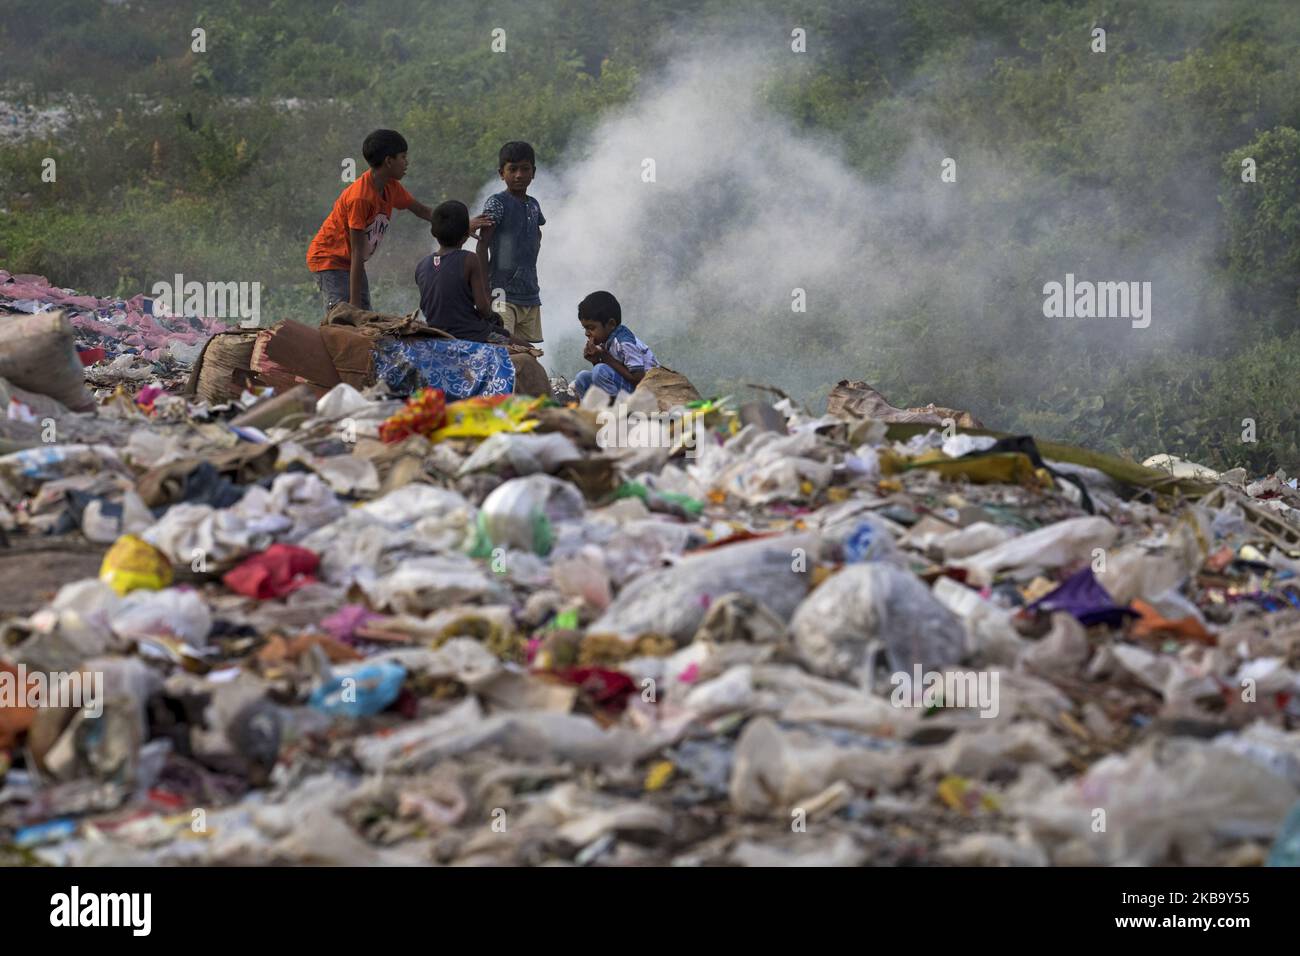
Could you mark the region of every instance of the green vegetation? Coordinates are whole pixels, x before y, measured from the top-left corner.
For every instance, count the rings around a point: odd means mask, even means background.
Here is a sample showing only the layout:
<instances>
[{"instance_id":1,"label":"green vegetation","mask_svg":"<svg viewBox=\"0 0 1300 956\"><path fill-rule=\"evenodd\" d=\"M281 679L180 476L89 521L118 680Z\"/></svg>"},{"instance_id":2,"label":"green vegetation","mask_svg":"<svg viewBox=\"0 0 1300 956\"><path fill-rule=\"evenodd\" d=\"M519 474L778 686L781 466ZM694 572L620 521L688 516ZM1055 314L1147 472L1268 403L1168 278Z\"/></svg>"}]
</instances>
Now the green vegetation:
<instances>
[{"instance_id":1,"label":"green vegetation","mask_svg":"<svg viewBox=\"0 0 1300 956\"><path fill-rule=\"evenodd\" d=\"M857 315L810 336L805 354L739 356L707 332L646 339L705 389L735 390L744 382L774 382L814 405L839 377L868 379L899 405L929 402L969 408L990 425L1138 457L1165 450L1221 467L1300 468L1300 418L1290 406L1300 371L1300 8L1288 0L1247 3L1146 0L810 0L797 9L798 24L832 49L770 87L767 100L799 129L837 144L856 172L870 182L894 175L908 145L923 135L957 156L990 156L1023 173L1011 184L970 171L969 210L940 241L951 246L951 266L1006 276L977 307L935 287L873 318L869 345L858 344ZM65 0L10 0L0 26L0 99L73 109L71 126L48 140L29 138L0 152L0 266L98 293L134 293L173 273L262 281L264 312L311 321L316 317L304 248L340 189L340 158L359 156L361 138L376 125L398 128L412 145L408 188L424 202L472 198L491 176L498 144L522 136L555 161L671 55L661 36L712 28L768 31L788 43L790 5L780 0L628 3L606 0L431 5L414 0L341 0L330 7L306 0L181 0L160 4ZM1023 314L1042 280L1113 265L1160 246L1194 248L1204 267L1171 275L1174 317L1119 351L1096 330L1066 330ZM377 308L410 309L410 269L428 244L422 223L404 216L369 269ZM1092 263L1070 258L1080 234L1099 236L1107 254ZM484 56L495 25L510 24L511 57ZM1038 212L1068 198L1072 221L1048 221ZM1090 53L1088 35L1099 24L1109 34L1105 56ZM1244 418L1257 420L1258 443L1240 442ZM189 49L194 27L206 29L207 53ZM57 160L57 182L40 181L45 156ZM1241 181L1246 159L1255 161L1255 183ZM987 222L1012 224L990 238Z\"/></svg>"}]
</instances>

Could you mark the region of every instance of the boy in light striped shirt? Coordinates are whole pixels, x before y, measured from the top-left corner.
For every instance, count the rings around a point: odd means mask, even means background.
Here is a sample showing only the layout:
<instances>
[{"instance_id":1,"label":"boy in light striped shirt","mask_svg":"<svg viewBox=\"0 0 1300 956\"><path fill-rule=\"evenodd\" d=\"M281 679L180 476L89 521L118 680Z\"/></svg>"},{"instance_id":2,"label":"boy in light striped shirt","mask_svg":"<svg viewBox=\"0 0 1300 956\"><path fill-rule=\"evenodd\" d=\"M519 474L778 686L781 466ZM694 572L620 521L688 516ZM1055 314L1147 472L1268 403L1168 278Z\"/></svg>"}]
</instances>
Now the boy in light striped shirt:
<instances>
[{"instance_id":1,"label":"boy in light striped shirt","mask_svg":"<svg viewBox=\"0 0 1300 956\"><path fill-rule=\"evenodd\" d=\"M578 318L585 331L587 340L583 356L594 365L592 369L582 371L574 378L573 387L580 399L593 384L612 396L617 396L620 391L632 393L648 369L659 365L653 353L621 320L621 307L615 296L604 290L591 293L578 305Z\"/></svg>"}]
</instances>

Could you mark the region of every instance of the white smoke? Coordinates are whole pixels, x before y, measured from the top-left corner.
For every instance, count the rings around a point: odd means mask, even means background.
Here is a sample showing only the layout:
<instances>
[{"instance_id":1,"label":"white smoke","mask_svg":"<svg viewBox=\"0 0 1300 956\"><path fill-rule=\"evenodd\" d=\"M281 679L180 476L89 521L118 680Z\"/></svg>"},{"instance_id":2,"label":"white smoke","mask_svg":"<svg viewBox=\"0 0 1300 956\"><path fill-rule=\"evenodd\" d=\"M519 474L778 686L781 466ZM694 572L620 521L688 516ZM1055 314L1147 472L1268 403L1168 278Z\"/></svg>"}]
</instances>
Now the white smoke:
<instances>
[{"instance_id":1,"label":"white smoke","mask_svg":"<svg viewBox=\"0 0 1300 956\"><path fill-rule=\"evenodd\" d=\"M1192 239L1150 250L1117 251L1087 229L1065 230L1069 242L1041 242L1044 233L1109 207L1102 192L1055 195L1051 185L1006 157L964 151L957 159L957 183L940 181L945 147L921 122L892 169L870 181L852 167L842 143L798 129L768 101L769 91L792 70L815 69L779 45L737 41L680 43L663 75L645 80L634 103L608 115L565 158L539 156L539 175L530 189L547 217L539 264L548 367L569 374L584 366L576 306L588 292L605 288L620 298L625 322L668 363L709 389L718 381L768 381L805 394L843 377L873 378L897 362L923 366L940 382L974 350L1023 345L1026 329L1044 335L1042 284L1072 271L1097 279L1157 280L1154 334L1132 340L1114 325L1052 329L1050 333L1115 342L1117 348L1145 348L1170 329L1168 289L1183 285L1159 279L1200 270ZM890 336L892 324L910 314L928 317L921 333ZM797 289L804 291L806 312L793 311ZM483 188L481 199L503 187L498 181ZM646 181L647 160L653 160L654 181Z\"/></svg>"}]
</instances>

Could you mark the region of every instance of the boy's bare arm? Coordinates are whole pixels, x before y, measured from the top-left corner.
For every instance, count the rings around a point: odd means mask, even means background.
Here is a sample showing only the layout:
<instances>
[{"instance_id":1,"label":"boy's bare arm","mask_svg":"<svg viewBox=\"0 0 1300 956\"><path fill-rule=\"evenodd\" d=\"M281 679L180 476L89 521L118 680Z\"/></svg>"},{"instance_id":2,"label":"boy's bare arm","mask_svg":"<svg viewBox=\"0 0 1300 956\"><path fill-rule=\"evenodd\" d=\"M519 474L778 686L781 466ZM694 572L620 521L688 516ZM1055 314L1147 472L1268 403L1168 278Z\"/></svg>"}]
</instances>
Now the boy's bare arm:
<instances>
[{"instance_id":1,"label":"boy's bare arm","mask_svg":"<svg viewBox=\"0 0 1300 956\"><path fill-rule=\"evenodd\" d=\"M469 256L465 261L476 311L483 320L497 327L491 308L490 298L487 292L485 274L481 261L477 257Z\"/></svg>"},{"instance_id":2,"label":"boy's bare arm","mask_svg":"<svg viewBox=\"0 0 1300 956\"><path fill-rule=\"evenodd\" d=\"M362 308L361 293L362 281L364 277L364 260L366 245L366 235L363 230L355 229L349 229L350 248L349 295L349 303L358 308Z\"/></svg>"},{"instance_id":3,"label":"boy's bare arm","mask_svg":"<svg viewBox=\"0 0 1300 956\"><path fill-rule=\"evenodd\" d=\"M432 222L432 216L433 212L432 208L425 205L417 201L413 200L409 208L412 213L425 221Z\"/></svg>"},{"instance_id":4,"label":"boy's bare arm","mask_svg":"<svg viewBox=\"0 0 1300 956\"><path fill-rule=\"evenodd\" d=\"M496 225L487 217L482 215L471 220L471 235L476 238L476 256L482 268L486 284L486 276L490 274L489 263L489 246Z\"/></svg>"}]
</instances>

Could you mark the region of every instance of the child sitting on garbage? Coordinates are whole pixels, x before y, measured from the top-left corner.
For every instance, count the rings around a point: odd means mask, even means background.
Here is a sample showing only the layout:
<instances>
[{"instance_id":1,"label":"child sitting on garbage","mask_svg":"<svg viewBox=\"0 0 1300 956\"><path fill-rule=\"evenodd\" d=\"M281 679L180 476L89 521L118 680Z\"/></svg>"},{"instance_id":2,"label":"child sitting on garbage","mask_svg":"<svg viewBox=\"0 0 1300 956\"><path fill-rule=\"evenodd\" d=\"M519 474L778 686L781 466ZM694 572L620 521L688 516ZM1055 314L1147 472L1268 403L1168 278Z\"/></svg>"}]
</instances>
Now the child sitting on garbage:
<instances>
[{"instance_id":1,"label":"child sitting on garbage","mask_svg":"<svg viewBox=\"0 0 1300 956\"><path fill-rule=\"evenodd\" d=\"M461 248L471 233L468 206L452 199L435 207L431 219L431 232L440 244L435 252L421 260L414 273L420 294L420 305L427 324L460 339L504 345L512 340L491 310L483 266L478 257Z\"/></svg>"},{"instance_id":2,"label":"child sitting on garbage","mask_svg":"<svg viewBox=\"0 0 1300 956\"><path fill-rule=\"evenodd\" d=\"M621 320L621 305L611 292L601 290L590 294L578 305L578 316L586 334L587 342L583 352L584 358L593 363L593 368L579 373L572 384L580 400L593 384L614 397L621 391L632 393L649 369L659 365L653 353Z\"/></svg>"}]
</instances>

